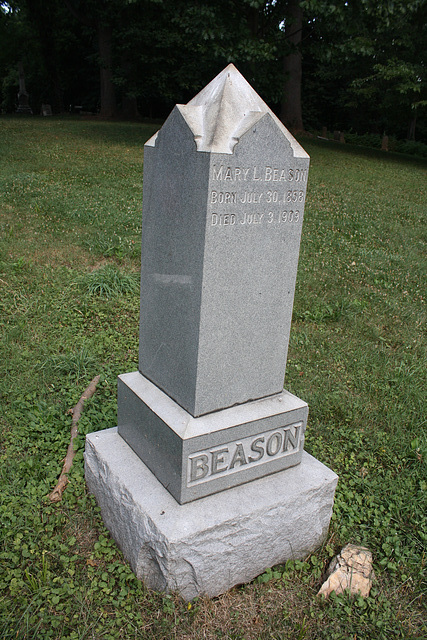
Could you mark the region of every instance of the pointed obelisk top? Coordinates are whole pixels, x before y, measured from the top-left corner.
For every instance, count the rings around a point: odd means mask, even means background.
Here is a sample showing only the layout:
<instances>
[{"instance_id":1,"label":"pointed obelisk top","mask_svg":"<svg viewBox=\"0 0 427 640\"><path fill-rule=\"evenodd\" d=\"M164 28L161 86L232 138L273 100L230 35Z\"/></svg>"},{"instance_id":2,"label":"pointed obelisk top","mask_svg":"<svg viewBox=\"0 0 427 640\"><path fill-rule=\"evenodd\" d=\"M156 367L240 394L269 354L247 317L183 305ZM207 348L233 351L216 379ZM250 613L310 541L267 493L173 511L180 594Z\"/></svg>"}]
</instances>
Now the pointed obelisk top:
<instances>
[{"instance_id":1,"label":"pointed obelisk top","mask_svg":"<svg viewBox=\"0 0 427 640\"><path fill-rule=\"evenodd\" d=\"M230 64L219 74L202 90L190 101L187 106L202 106L205 110L206 118L209 123L216 114L222 110L230 112L235 119L245 117L249 111L265 113L270 110L268 107L232 63Z\"/></svg>"},{"instance_id":2,"label":"pointed obelisk top","mask_svg":"<svg viewBox=\"0 0 427 640\"><path fill-rule=\"evenodd\" d=\"M176 105L193 133L198 151L232 154L235 146L242 135L265 115L269 114L282 134L286 137L292 148L295 157L308 157L306 153L268 106L260 97L233 64L229 64L226 68L213 79L210 83L185 105ZM156 135L147 144L154 147Z\"/></svg>"}]
</instances>

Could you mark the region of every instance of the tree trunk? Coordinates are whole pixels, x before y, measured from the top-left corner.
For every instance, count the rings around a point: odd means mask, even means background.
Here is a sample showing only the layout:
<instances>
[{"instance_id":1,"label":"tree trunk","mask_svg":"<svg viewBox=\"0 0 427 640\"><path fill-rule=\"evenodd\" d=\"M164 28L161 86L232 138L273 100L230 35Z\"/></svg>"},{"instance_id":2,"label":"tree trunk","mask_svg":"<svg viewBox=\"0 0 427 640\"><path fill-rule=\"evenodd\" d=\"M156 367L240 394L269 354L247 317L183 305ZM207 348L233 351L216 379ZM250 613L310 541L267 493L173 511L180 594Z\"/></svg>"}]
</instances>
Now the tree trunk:
<instances>
[{"instance_id":1,"label":"tree trunk","mask_svg":"<svg viewBox=\"0 0 427 640\"><path fill-rule=\"evenodd\" d=\"M416 124L417 116L416 111L414 116L411 120L408 127L407 139L410 140L415 140L415 136Z\"/></svg>"},{"instance_id":2,"label":"tree trunk","mask_svg":"<svg viewBox=\"0 0 427 640\"><path fill-rule=\"evenodd\" d=\"M303 130L301 99L302 61L302 56L300 48L302 29L302 22L303 12L299 4L299 0L290 0L288 9L288 13L285 26L285 37L290 43L292 48L290 53L284 57L284 62L283 66L284 74L284 93L281 108L281 120L288 128L295 132Z\"/></svg>"},{"instance_id":3,"label":"tree trunk","mask_svg":"<svg viewBox=\"0 0 427 640\"><path fill-rule=\"evenodd\" d=\"M132 96L124 96L122 102L122 107L121 114L124 118L129 119L135 119L139 117L139 113L136 98Z\"/></svg>"},{"instance_id":4,"label":"tree trunk","mask_svg":"<svg viewBox=\"0 0 427 640\"><path fill-rule=\"evenodd\" d=\"M115 88L112 79L112 27L104 25L100 21L98 24L98 38L100 61L100 101L101 103L100 116L105 117L112 117L116 115L116 107Z\"/></svg>"},{"instance_id":5,"label":"tree trunk","mask_svg":"<svg viewBox=\"0 0 427 640\"><path fill-rule=\"evenodd\" d=\"M46 77L45 81L47 89L45 93L42 93L42 102L51 102L54 113L64 112L64 108L61 83L61 76L58 61L55 31L57 19L57 11L55 3L47 3L40 0L27 0L28 15L34 25L38 35L41 51L46 71Z\"/></svg>"}]
</instances>

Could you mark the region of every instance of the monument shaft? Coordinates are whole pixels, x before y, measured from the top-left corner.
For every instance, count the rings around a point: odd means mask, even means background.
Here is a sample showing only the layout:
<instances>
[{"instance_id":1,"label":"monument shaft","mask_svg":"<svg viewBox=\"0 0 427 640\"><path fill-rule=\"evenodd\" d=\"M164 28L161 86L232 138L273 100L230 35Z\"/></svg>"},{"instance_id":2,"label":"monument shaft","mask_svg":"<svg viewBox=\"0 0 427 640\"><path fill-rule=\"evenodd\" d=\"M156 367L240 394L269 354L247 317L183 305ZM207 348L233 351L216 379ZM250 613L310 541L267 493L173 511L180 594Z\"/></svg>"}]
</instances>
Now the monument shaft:
<instances>
[{"instance_id":1,"label":"monument shaft","mask_svg":"<svg viewBox=\"0 0 427 640\"><path fill-rule=\"evenodd\" d=\"M155 140L147 143L144 161L144 184L139 371L195 417L280 392L283 388L308 174L309 159L299 146L283 134L270 111L256 112L258 119L242 132L231 153L196 150L196 135L177 106Z\"/></svg>"}]
</instances>

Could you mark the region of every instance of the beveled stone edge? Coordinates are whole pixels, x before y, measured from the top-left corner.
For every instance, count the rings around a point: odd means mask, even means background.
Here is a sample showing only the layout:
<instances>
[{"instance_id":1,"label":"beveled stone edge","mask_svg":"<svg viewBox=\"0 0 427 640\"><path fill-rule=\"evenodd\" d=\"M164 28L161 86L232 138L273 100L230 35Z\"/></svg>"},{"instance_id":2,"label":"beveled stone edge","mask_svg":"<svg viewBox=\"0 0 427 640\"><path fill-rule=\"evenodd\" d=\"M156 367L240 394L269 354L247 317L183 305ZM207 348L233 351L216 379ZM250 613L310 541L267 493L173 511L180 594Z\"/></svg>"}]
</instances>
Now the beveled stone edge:
<instances>
[{"instance_id":1,"label":"beveled stone edge","mask_svg":"<svg viewBox=\"0 0 427 640\"><path fill-rule=\"evenodd\" d=\"M170 397L138 371L120 374L118 378L158 416L161 420L167 424L184 440L210 434L215 431L219 431L234 426L272 416L309 407L307 403L296 396L285 390L277 394L216 411L195 418L179 405Z\"/></svg>"}]
</instances>

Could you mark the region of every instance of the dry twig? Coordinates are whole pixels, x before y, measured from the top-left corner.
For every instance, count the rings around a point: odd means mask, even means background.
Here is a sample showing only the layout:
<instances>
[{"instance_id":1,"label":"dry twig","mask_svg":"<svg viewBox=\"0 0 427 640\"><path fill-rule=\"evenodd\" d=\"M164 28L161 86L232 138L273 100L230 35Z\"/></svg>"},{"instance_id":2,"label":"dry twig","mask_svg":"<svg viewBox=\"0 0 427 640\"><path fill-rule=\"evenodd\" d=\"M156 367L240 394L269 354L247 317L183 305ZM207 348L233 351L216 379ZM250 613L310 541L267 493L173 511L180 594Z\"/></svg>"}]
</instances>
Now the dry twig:
<instances>
[{"instance_id":1,"label":"dry twig","mask_svg":"<svg viewBox=\"0 0 427 640\"><path fill-rule=\"evenodd\" d=\"M91 398L95 392L100 377L98 374L90 383L81 396L78 402L73 409L70 410L73 416L72 421L71 436L63 466L57 485L49 496L50 502L59 502L62 498L63 493L68 482L68 478L67 475L71 468L75 454L73 443L78 431L77 430L77 424L82 412L85 400Z\"/></svg>"}]
</instances>

